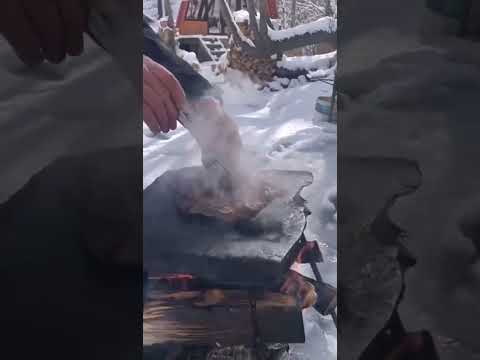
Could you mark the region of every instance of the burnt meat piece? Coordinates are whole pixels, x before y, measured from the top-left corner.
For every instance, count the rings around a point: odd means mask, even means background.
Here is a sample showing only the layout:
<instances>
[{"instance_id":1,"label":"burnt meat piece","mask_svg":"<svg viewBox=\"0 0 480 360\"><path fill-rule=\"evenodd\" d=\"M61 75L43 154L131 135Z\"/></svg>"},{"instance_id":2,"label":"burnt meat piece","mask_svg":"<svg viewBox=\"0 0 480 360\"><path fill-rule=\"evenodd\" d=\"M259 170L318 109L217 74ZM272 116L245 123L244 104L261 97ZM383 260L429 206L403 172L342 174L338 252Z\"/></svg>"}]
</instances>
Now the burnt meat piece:
<instances>
[{"instance_id":1,"label":"burnt meat piece","mask_svg":"<svg viewBox=\"0 0 480 360\"><path fill-rule=\"evenodd\" d=\"M254 178L239 189L224 188L218 184L209 184L206 178L197 178L188 183L179 183L177 190L177 207L183 215L201 215L218 219L230 223L237 223L248 220L253 218L273 200L283 194L281 190L266 182L257 178Z\"/></svg>"}]
</instances>

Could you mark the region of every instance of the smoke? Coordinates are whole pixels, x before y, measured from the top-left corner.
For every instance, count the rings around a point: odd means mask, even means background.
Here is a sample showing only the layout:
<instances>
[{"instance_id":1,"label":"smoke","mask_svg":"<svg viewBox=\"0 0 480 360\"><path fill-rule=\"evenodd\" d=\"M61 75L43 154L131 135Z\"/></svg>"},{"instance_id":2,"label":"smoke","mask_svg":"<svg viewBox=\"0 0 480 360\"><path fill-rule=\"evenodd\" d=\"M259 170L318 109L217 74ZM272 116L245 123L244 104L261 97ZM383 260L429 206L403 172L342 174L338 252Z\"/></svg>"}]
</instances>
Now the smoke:
<instances>
[{"instance_id":1,"label":"smoke","mask_svg":"<svg viewBox=\"0 0 480 360\"><path fill-rule=\"evenodd\" d=\"M205 97L193 103L186 109L186 113L180 120L190 132L197 142L202 152L202 161L206 171L205 186L213 193L221 195L233 195L234 200L243 204L258 200L258 182L256 176L261 167L261 162L245 150L243 144L238 127L233 120L224 110L219 101L211 97Z\"/></svg>"}]
</instances>

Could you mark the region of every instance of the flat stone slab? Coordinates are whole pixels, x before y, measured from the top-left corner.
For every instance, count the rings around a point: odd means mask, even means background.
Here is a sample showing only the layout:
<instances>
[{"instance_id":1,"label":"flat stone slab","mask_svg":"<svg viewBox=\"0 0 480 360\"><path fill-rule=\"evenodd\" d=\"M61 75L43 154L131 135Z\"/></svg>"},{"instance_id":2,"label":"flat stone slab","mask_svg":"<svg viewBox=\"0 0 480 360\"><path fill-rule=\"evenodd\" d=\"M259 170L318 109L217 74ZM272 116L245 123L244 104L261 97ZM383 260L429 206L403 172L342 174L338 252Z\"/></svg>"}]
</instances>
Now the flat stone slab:
<instances>
[{"instance_id":1,"label":"flat stone slab","mask_svg":"<svg viewBox=\"0 0 480 360\"><path fill-rule=\"evenodd\" d=\"M266 170L264 175L273 178L275 184L286 190L285 195L273 201L250 221L240 226L201 216L181 216L177 209L175 185L179 180L194 176L202 170L199 166L166 172L144 190L144 224L143 229L144 265L149 273L188 273L216 281L229 282L270 283L282 275L282 261L287 253L299 240L304 230L308 213L304 201L299 194L302 189L313 182L313 175L309 172Z\"/></svg>"}]
</instances>

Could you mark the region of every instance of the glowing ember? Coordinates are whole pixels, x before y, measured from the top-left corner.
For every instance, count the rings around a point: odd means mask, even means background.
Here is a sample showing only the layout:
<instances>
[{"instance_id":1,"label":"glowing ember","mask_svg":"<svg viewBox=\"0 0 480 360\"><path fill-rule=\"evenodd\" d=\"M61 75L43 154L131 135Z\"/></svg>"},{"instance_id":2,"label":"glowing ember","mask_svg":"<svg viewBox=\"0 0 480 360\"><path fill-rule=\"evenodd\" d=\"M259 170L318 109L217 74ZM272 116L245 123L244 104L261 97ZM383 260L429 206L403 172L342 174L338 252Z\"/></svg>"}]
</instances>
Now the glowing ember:
<instances>
[{"instance_id":1,"label":"glowing ember","mask_svg":"<svg viewBox=\"0 0 480 360\"><path fill-rule=\"evenodd\" d=\"M303 308L307 308L311 307L316 304L317 299L317 295L315 289L315 287L299 274L293 271L289 271L286 279L280 290L282 292L288 295L295 296L299 305Z\"/></svg>"}]
</instances>

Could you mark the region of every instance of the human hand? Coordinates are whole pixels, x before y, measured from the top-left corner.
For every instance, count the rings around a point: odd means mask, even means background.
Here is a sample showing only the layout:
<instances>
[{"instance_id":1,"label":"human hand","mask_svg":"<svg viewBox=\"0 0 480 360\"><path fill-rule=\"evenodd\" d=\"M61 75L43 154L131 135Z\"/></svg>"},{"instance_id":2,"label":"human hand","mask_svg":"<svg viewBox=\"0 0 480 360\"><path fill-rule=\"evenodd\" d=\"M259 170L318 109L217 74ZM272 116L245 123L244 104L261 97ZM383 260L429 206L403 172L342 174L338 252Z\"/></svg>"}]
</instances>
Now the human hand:
<instances>
[{"instance_id":1,"label":"human hand","mask_svg":"<svg viewBox=\"0 0 480 360\"><path fill-rule=\"evenodd\" d=\"M144 121L153 133L163 132L166 133L171 130L175 130L180 111L184 106L186 101L186 97L182 87L176 78L165 68L148 57L144 55L143 60L143 105Z\"/></svg>"},{"instance_id":2,"label":"human hand","mask_svg":"<svg viewBox=\"0 0 480 360\"><path fill-rule=\"evenodd\" d=\"M87 22L87 10L84 0L37 0L33 1L5 0L2 3L2 11L0 11L0 32L11 45L19 58L28 65L36 65L46 60L53 63L59 63L65 59L66 55L75 56L79 55L84 51L83 34L86 30Z\"/></svg>"}]
</instances>

